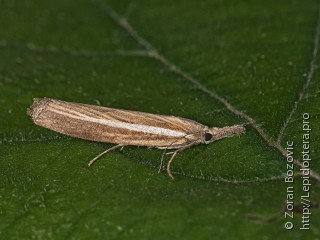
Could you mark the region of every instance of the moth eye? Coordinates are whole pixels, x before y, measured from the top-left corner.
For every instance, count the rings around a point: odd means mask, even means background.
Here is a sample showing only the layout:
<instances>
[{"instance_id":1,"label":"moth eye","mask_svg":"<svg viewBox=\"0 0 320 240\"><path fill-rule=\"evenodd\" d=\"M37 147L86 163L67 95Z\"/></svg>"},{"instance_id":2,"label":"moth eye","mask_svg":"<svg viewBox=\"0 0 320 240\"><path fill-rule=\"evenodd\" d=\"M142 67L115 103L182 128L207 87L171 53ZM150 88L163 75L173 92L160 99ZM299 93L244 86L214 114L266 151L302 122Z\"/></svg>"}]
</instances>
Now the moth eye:
<instances>
[{"instance_id":1,"label":"moth eye","mask_svg":"<svg viewBox=\"0 0 320 240\"><path fill-rule=\"evenodd\" d=\"M212 138L212 134L208 132L206 132L204 136L205 140L206 141L210 141Z\"/></svg>"}]
</instances>

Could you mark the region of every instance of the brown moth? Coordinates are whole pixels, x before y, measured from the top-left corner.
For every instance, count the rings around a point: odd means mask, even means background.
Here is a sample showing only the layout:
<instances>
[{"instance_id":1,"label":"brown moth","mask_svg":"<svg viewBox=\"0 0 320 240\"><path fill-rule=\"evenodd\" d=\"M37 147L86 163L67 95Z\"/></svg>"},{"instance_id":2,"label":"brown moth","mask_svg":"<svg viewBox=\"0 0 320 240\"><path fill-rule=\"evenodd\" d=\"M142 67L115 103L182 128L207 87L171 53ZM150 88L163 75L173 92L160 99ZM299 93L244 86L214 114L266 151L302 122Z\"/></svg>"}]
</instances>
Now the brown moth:
<instances>
[{"instance_id":1,"label":"brown moth","mask_svg":"<svg viewBox=\"0 0 320 240\"><path fill-rule=\"evenodd\" d=\"M47 98L35 98L33 104L27 112L36 124L44 127L70 136L93 141L118 144L103 152L89 162L89 166L100 157L108 152L117 148L130 145L139 146L154 147L160 149L177 149L170 153L172 155L167 165L167 171L169 176L173 178L170 169L170 165L176 154L190 147L201 143L208 144L212 142L223 138L241 134L245 132L245 127L242 125L237 125L220 128L214 127L208 127L192 120L178 117L160 115L134 111L117 109L78 103L73 103Z\"/></svg>"}]
</instances>

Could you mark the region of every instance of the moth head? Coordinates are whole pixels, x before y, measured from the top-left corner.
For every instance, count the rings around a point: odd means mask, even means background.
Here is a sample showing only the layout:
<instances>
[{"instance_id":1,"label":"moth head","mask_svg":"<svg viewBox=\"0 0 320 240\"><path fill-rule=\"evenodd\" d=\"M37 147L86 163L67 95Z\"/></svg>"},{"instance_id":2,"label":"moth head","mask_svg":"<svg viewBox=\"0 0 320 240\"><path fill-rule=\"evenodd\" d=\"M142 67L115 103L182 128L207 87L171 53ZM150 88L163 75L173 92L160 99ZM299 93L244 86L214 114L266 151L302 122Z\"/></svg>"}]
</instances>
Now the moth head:
<instances>
[{"instance_id":1,"label":"moth head","mask_svg":"<svg viewBox=\"0 0 320 240\"><path fill-rule=\"evenodd\" d=\"M212 142L223 138L235 136L233 135L239 135L243 133L245 133L245 127L242 125L233 125L235 126L230 126L222 128L218 128L214 127L212 128L208 128L204 129L203 134L203 138L202 142L206 144L208 144Z\"/></svg>"}]
</instances>

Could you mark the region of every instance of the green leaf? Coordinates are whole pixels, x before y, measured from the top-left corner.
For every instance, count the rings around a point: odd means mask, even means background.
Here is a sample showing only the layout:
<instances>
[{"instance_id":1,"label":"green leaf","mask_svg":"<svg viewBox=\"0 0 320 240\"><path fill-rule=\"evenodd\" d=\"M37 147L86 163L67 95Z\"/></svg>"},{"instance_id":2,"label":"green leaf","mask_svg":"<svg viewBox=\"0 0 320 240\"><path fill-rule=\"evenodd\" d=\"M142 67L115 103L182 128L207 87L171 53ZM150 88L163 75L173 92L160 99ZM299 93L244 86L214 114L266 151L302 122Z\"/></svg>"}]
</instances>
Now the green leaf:
<instances>
[{"instance_id":1,"label":"green leaf","mask_svg":"<svg viewBox=\"0 0 320 240\"><path fill-rule=\"evenodd\" d=\"M2 28L0 36L0 146L1 150L0 177L0 239L251 239L316 239L320 232L319 195L319 140L320 85L318 68L320 31L319 4L316 0L305 2L296 0L279 2L274 0L265 2L227 0L205 1L126 1L82 0L78 1L2 0L0 4L0 21ZM25 112L34 97L47 97L76 102L189 118L206 125L220 127L247 122L247 133L241 136L225 139L206 146L197 146L180 153L172 164L172 171L176 179L172 180L165 171L158 173L162 150L132 147L110 153L89 168L87 162L110 145L85 141L68 137L34 125ZM301 173L299 164L308 163L312 171L310 178L297 176L292 184L284 181L289 166L284 151L290 141L294 142L295 173ZM309 193L311 203L310 230L302 231L301 196ZM283 209L287 200L287 188L294 186L294 219L285 216ZM303 140L309 147L311 161L303 161ZM303 113L310 115L304 124L311 127L312 131L303 130ZM291 231L284 228L285 222L292 222L295 227ZM310 191L303 191L303 183L311 184Z\"/></svg>"}]
</instances>

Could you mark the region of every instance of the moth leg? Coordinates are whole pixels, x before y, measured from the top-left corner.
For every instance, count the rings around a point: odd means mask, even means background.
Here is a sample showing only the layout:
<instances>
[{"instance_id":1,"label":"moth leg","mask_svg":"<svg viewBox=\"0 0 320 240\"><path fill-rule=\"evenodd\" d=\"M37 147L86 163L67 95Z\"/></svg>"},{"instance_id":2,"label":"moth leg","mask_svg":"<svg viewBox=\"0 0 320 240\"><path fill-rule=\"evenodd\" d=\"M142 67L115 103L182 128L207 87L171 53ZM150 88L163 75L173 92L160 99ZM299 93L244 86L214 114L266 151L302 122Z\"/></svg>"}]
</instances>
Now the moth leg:
<instances>
[{"instance_id":1,"label":"moth leg","mask_svg":"<svg viewBox=\"0 0 320 240\"><path fill-rule=\"evenodd\" d=\"M191 147L194 145L198 144L198 142L193 142L189 144L180 148L173 152L168 153L171 154L172 154L172 155L167 165L167 172L169 176L173 179L174 179L174 178L171 172L170 167L171 164L173 160L178 153Z\"/></svg>"},{"instance_id":2,"label":"moth leg","mask_svg":"<svg viewBox=\"0 0 320 240\"><path fill-rule=\"evenodd\" d=\"M121 151L122 149L124 146L125 145L119 144L117 145L116 145L112 147L107 149L101 153L91 160L90 161L88 164L88 166L90 166L98 159L107 153L120 147L121 147Z\"/></svg>"},{"instance_id":3,"label":"moth leg","mask_svg":"<svg viewBox=\"0 0 320 240\"><path fill-rule=\"evenodd\" d=\"M176 141L173 141L170 145L165 148L163 149L165 149L162 155L160 164L158 172L159 174L161 172L163 165L164 155L171 154L175 153L173 152L175 151L168 153L166 153L167 149L171 146L173 145L171 144L173 144L178 140L174 140Z\"/></svg>"},{"instance_id":4,"label":"moth leg","mask_svg":"<svg viewBox=\"0 0 320 240\"><path fill-rule=\"evenodd\" d=\"M170 167L171 164L174 158L178 152L178 151L177 149L174 153L173 151L173 154L170 159L167 165L167 172L169 176L173 179L174 179L174 178L171 172Z\"/></svg>"},{"instance_id":5,"label":"moth leg","mask_svg":"<svg viewBox=\"0 0 320 240\"><path fill-rule=\"evenodd\" d=\"M166 147L162 155L161 160L159 167L158 173L160 173L163 167L164 154L165 155L169 153L166 153L167 148Z\"/></svg>"},{"instance_id":6,"label":"moth leg","mask_svg":"<svg viewBox=\"0 0 320 240\"><path fill-rule=\"evenodd\" d=\"M163 161L165 153L165 150L164 153L162 155L160 164L158 172L159 174L161 172L163 165Z\"/></svg>"},{"instance_id":7,"label":"moth leg","mask_svg":"<svg viewBox=\"0 0 320 240\"><path fill-rule=\"evenodd\" d=\"M170 152L164 153L167 155L171 155L175 153L175 151Z\"/></svg>"}]
</instances>

